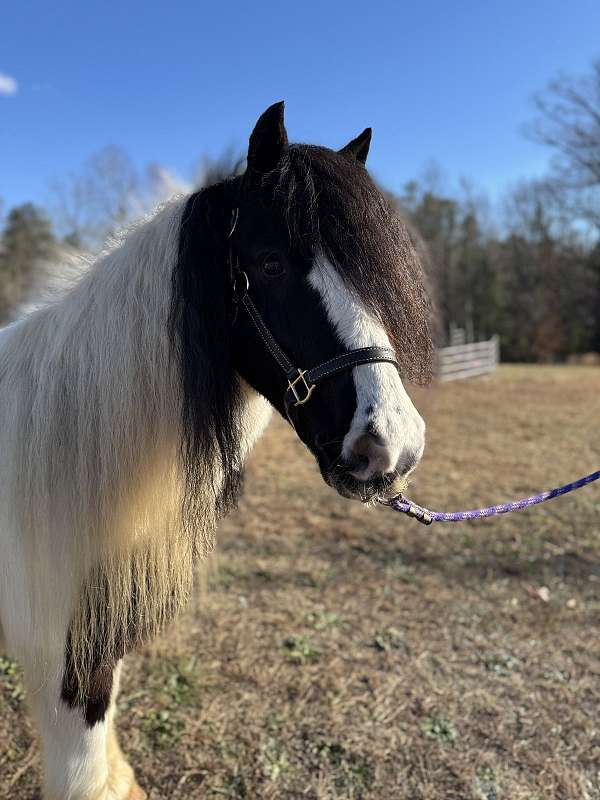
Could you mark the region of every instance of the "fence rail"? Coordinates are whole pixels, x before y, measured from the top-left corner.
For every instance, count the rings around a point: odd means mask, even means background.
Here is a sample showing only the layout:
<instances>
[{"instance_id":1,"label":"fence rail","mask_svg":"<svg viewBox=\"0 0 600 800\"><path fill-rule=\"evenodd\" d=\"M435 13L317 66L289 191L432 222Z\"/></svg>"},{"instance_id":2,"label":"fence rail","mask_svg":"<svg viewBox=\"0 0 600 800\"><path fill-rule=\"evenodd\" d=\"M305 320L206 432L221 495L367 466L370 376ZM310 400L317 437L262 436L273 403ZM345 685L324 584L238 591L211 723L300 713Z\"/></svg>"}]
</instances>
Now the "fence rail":
<instances>
[{"instance_id":1,"label":"fence rail","mask_svg":"<svg viewBox=\"0 0 600 800\"><path fill-rule=\"evenodd\" d=\"M487 341L467 344L460 344L442 348L438 352L438 376L440 380L445 381L471 377L486 374L494 371L499 363L499 339L497 335Z\"/></svg>"}]
</instances>

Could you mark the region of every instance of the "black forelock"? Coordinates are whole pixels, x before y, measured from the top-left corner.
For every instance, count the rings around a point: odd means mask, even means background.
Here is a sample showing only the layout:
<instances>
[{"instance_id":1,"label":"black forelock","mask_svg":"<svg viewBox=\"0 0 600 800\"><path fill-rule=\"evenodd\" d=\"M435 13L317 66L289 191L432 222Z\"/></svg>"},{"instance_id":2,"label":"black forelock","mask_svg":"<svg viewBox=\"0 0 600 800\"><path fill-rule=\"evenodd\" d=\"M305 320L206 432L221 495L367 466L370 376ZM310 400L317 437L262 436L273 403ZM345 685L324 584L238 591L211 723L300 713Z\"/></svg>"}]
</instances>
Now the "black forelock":
<instances>
[{"instance_id":1,"label":"black forelock","mask_svg":"<svg viewBox=\"0 0 600 800\"><path fill-rule=\"evenodd\" d=\"M405 377L416 383L427 383L432 377L433 349L431 330L431 306L426 289L423 269L407 229L395 208L375 184L366 169L354 157L317 146L294 144L286 148L277 170L265 176L262 187L271 189L274 201L284 213L293 245L308 255L320 252L331 262L342 278L360 297L370 310L378 316L385 328L395 349Z\"/></svg>"}]
</instances>

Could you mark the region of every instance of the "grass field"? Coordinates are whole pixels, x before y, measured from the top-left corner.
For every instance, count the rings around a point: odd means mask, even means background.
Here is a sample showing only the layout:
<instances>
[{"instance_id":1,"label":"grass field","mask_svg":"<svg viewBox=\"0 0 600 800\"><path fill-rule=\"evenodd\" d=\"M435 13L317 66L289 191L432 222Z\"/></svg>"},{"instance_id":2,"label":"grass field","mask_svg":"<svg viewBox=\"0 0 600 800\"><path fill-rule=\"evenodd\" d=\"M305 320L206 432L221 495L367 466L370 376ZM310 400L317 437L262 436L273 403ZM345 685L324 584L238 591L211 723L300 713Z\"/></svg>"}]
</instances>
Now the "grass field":
<instances>
[{"instance_id":1,"label":"grass field","mask_svg":"<svg viewBox=\"0 0 600 800\"><path fill-rule=\"evenodd\" d=\"M194 606L158 644L127 658L118 720L123 744L150 798L314 798L372 798L520 800L600 798L600 487L595 486L540 507L495 520L427 528L383 508L367 509L338 497L322 483L312 459L281 421L275 420L252 457L241 508L221 525L216 556L201 580ZM600 467L600 369L579 367L503 367L493 377L442 385L412 393L428 424L428 451L410 489L413 499L436 508L450 510L510 499L568 481ZM0 658L0 798L39 798L38 752L25 711L19 674L12 662Z\"/></svg>"}]
</instances>

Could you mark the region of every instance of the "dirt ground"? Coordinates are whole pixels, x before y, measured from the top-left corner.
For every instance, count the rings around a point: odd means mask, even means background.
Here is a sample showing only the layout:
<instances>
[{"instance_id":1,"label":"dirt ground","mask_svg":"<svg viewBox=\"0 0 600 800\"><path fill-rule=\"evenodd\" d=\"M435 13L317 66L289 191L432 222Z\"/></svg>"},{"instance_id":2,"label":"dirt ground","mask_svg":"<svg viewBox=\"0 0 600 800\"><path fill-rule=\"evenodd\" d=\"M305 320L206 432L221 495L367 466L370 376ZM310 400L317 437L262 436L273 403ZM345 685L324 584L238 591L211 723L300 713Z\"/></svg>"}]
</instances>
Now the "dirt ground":
<instances>
[{"instance_id":1,"label":"dirt ground","mask_svg":"<svg viewBox=\"0 0 600 800\"><path fill-rule=\"evenodd\" d=\"M119 726L124 747L151 799L256 798L463 800L600 799L600 487L594 485L564 499L498 519L427 528L383 508L367 508L340 498L324 485L310 456L280 420L275 420L252 457L241 508L221 525L216 556L201 577L193 607L161 641L127 659L120 701ZM428 450L409 493L415 500L435 508L454 510L510 499L559 484L600 468L600 369L592 367L503 367L492 377L441 385L412 393L428 424ZM12 661L0 657L0 798L39 799L39 753L27 718L19 672Z\"/></svg>"}]
</instances>

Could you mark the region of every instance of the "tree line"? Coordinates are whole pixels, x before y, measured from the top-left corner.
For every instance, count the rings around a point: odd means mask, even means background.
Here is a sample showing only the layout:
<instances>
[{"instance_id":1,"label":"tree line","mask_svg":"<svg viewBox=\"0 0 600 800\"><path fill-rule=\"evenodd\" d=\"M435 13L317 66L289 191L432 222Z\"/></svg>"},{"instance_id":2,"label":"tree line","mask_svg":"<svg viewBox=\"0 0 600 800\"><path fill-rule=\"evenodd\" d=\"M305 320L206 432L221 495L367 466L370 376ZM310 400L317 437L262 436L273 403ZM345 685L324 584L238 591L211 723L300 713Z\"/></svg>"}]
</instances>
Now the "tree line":
<instances>
[{"instance_id":1,"label":"tree line","mask_svg":"<svg viewBox=\"0 0 600 800\"><path fill-rule=\"evenodd\" d=\"M499 333L504 361L556 361L576 353L600 352L600 61L596 61L586 75L578 78L563 76L553 81L534 98L535 117L524 133L550 150L550 165L546 178L522 182L506 195L503 218L491 224L485 200L466 190L461 198L448 196L421 182L409 183L397 201L427 245L430 256L430 276L437 303L442 339L447 339L453 327L459 326L475 339Z\"/></svg>"},{"instance_id":2,"label":"tree line","mask_svg":"<svg viewBox=\"0 0 600 800\"><path fill-rule=\"evenodd\" d=\"M471 197L461 198L445 196L420 183L410 182L397 202L427 246L429 274L437 310L440 342L449 343L453 327L462 329L469 341L478 341L499 334L503 361L561 361L571 355L600 350L600 242L597 231L585 230L576 218L567 226L557 218L558 211L548 194L548 186L539 182L523 183L506 197L507 208L502 226L488 224L484 204Z\"/></svg>"},{"instance_id":3,"label":"tree line","mask_svg":"<svg viewBox=\"0 0 600 800\"><path fill-rule=\"evenodd\" d=\"M535 117L525 133L549 149L551 156L548 175L540 180L524 181L506 194L502 216L492 215L488 201L465 183L460 192L446 192L435 173L409 182L393 198L409 223L417 245L422 248L437 312L439 341L446 344L455 328L462 329L468 339L477 340L500 334L503 361L558 361L576 353L600 352L600 61L582 78L563 77L553 82L535 98ZM7 321L30 294L45 263L56 260L63 249L96 250L107 237L173 190L168 173L154 164L139 172L121 149L109 146L89 159L79 173L51 186L52 204L48 211L26 203L7 212L0 241L0 324ZM204 186L243 168L243 161L229 151L219 161L204 161L189 185Z\"/></svg>"}]
</instances>

